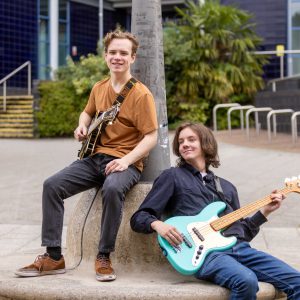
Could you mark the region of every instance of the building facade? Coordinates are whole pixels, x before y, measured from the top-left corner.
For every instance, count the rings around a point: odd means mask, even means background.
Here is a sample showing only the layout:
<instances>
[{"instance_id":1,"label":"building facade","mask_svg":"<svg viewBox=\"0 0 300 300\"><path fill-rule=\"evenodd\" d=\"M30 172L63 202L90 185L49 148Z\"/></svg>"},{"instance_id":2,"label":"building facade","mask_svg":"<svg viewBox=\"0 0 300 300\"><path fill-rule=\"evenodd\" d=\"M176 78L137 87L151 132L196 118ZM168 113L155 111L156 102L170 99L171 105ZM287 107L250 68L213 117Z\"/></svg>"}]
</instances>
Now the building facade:
<instances>
[{"instance_id":1,"label":"building facade","mask_svg":"<svg viewBox=\"0 0 300 300\"><path fill-rule=\"evenodd\" d=\"M0 79L8 74L26 61L32 61L32 79L50 79L53 70L66 63L66 58L69 54L74 60L78 60L80 56L90 53L96 53L99 36L115 28L117 24L130 31L131 9L131 0L126 0L0 0ZM261 50L275 50L277 45L284 45L285 49L300 49L300 0L220 0L221 4L228 5L233 4L253 14L253 20L257 25L257 32L263 39ZM285 75L291 75L300 73L300 53L287 56L285 67ZM163 19L167 20L175 16L174 6L184 6L185 0L162 0ZM270 64L266 68L266 74L269 79L279 77L279 59L275 57L270 60ZM27 73L22 71L18 76L11 80L11 85L22 86Z\"/></svg>"}]
</instances>

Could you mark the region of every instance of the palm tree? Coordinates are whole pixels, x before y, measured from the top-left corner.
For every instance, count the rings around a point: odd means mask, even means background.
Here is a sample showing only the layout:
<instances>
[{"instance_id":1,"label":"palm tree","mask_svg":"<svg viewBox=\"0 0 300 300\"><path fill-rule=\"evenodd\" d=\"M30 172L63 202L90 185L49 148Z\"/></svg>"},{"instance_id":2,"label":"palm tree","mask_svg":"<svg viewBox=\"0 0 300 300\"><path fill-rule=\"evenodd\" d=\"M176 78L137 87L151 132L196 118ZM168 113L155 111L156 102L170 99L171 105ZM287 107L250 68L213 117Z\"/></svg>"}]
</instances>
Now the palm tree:
<instances>
[{"instance_id":1,"label":"palm tree","mask_svg":"<svg viewBox=\"0 0 300 300\"><path fill-rule=\"evenodd\" d=\"M211 108L217 103L227 102L233 96L241 95L248 100L253 96L255 92L263 87L262 66L266 63L265 59L254 55L252 51L256 49L261 40L254 32L254 26L251 22L251 15L246 12L231 6L221 6L217 0L206 0L204 4L189 1L186 9L177 9L180 19L165 29L165 59L167 80L168 106L170 121L174 121L179 115L179 119L189 118L204 122L209 118Z\"/></svg>"},{"instance_id":2,"label":"palm tree","mask_svg":"<svg viewBox=\"0 0 300 300\"><path fill-rule=\"evenodd\" d=\"M152 150L145 168L142 179L145 181L153 181L162 171L170 166L169 144L168 137L168 122L166 106L165 76L164 69L163 44L162 22L161 13L161 0L132 0L132 31L137 37L140 43L136 61L133 70L133 74L140 80L145 83L152 93L155 100L159 126L159 134L158 143L154 150Z\"/></svg>"}]
</instances>

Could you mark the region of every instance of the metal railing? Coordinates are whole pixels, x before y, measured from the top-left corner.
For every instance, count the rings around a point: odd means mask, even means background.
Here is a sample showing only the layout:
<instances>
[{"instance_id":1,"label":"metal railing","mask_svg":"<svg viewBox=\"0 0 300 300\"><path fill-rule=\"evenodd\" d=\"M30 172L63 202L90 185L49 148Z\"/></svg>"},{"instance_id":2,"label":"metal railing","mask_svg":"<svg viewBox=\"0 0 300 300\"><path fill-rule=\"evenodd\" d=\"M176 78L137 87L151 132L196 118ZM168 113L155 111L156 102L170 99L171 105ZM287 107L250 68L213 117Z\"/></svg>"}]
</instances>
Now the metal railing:
<instances>
[{"instance_id":1,"label":"metal railing","mask_svg":"<svg viewBox=\"0 0 300 300\"><path fill-rule=\"evenodd\" d=\"M265 51L254 51L254 54L261 55L276 55L280 57L280 78L284 78L284 55L289 54L300 54L300 50L274 50L268 51L269 50Z\"/></svg>"},{"instance_id":2,"label":"metal railing","mask_svg":"<svg viewBox=\"0 0 300 300\"><path fill-rule=\"evenodd\" d=\"M0 85L3 84L3 111L6 112L6 107L7 89L7 83L6 85L7 80L14 76L17 73L21 70L26 67L28 67L28 95L31 95L31 62L29 61L27 61L2 79L0 81Z\"/></svg>"},{"instance_id":3,"label":"metal railing","mask_svg":"<svg viewBox=\"0 0 300 300\"><path fill-rule=\"evenodd\" d=\"M297 141L298 136L297 123L297 116L299 116L300 115L300 111L296 112L294 112L291 117L291 121L292 137L292 141L294 145Z\"/></svg>"},{"instance_id":4,"label":"metal railing","mask_svg":"<svg viewBox=\"0 0 300 300\"><path fill-rule=\"evenodd\" d=\"M272 138L271 131L271 120L270 120L273 115L273 133L274 137L276 137L277 131L277 126L276 115L279 114L294 113L294 110L290 109L276 109L278 110L273 110L268 113L267 116L267 123L268 137L269 143L271 140L271 136Z\"/></svg>"},{"instance_id":5,"label":"metal railing","mask_svg":"<svg viewBox=\"0 0 300 300\"><path fill-rule=\"evenodd\" d=\"M232 111L240 110L240 122L241 130L245 129L244 128L244 115L243 111L246 110L250 109L254 107L253 105L247 105L243 106L231 107L227 112L227 116L228 130L230 135L231 133L231 115Z\"/></svg>"},{"instance_id":6,"label":"metal railing","mask_svg":"<svg viewBox=\"0 0 300 300\"><path fill-rule=\"evenodd\" d=\"M213 129L216 133L217 129L217 110L220 108L224 108L240 106L240 104L238 103L227 103L225 104L218 104L214 106L213 111Z\"/></svg>"},{"instance_id":7,"label":"metal railing","mask_svg":"<svg viewBox=\"0 0 300 300\"><path fill-rule=\"evenodd\" d=\"M300 79L300 74L296 74L294 75L282 78L279 78L268 81L268 85L270 85L271 83L272 87L272 92L276 92L276 86L277 82L280 82L291 79L298 78Z\"/></svg>"},{"instance_id":8,"label":"metal railing","mask_svg":"<svg viewBox=\"0 0 300 300\"><path fill-rule=\"evenodd\" d=\"M254 112L255 116L255 122L256 134L259 135L259 130L260 130L258 118L258 112L263 112L270 111L273 109L270 107L264 107L256 108L258 107L254 107L247 110L246 115L246 131L248 141L250 138L249 122L249 118L251 113Z\"/></svg>"}]
</instances>

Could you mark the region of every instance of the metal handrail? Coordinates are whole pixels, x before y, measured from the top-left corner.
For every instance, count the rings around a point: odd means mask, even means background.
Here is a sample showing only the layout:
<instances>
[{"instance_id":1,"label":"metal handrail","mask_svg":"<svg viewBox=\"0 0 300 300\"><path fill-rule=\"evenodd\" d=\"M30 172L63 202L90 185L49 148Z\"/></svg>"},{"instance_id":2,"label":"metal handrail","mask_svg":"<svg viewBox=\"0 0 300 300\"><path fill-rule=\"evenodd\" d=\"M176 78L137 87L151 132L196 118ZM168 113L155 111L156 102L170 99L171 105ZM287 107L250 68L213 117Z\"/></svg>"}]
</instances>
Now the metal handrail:
<instances>
[{"instance_id":1,"label":"metal handrail","mask_svg":"<svg viewBox=\"0 0 300 300\"><path fill-rule=\"evenodd\" d=\"M292 109L277 109L279 110L274 110L270 111L267 115L267 123L268 137L269 143L271 140L271 124L270 120L273 115L273 133L275 138L277 133L277 129L276 114L294 113L294 110Z\"/></svg>"},{"instance_id":2,"label":"metal handrail","mask_svg":"<svg viewBox=\"0 0 300 300\"><path fill-rule=\"evenodd\" d=\"M218 104L214 106L213 111L213 129L216 133L217 129L217 110L218 108L222 108L233 107L240 106L240 104L238 103L226 103L222 104Z\"/></svg>"},{"instance_id":3,"label":"metal handrail","mask_svg":"<svg viewBox=\"0 0 300 300\"><path fill-rule=\"evenodd\" d=\"M300 111L296 112L294 112L291 117L291 121L292 133L292 141L294 145L297 141L298 130L297 127L297 116L299 116L300 115Z\"/></svg>"},{"instance_id":4,"label":"metal handrail","mask_svg":"<svg viewBox=\"0 0 300 300\"><path fill-rule=\"evenodd\" d=\"M28 66L28 95L31 95L31 62L29 61L27 61L9 74L0 80L0 85L3 84L3 111L6 112L6 97L7 99L6 90L7 86L6 85L6 81L12 77L18 72L27 66Z\"/></svg>"},{"instance_id":5,"label":"metal handrail","mask_svg":"<svg viewBox=\"0 0 300 300\"><path fill-rule=\"evenodd\" d=\"M252 112L256 113L255 114L255 122L256 134L259 135L258 117L258 112L263 112L270 111L273 109L270 107L261 107L259 108L255 107L248 110L247 109L246 116L246 132L248 141L250 139L249 124L249 117Z\"/></svg>"},{"instance_id":6,"label":"metal handrail","mask_svg":"<svg viewBox=\"0 0 300 300\"><path fill-rule=\"evenodd\" d=\"M276 92L276 83L279 82L286 80L292 79L295 78L299 78L300 80L300 74L296 74L296 75L289 76L287 77L274 79L269 81L268 83L269 84L267 85L272 84L272 92Z\"/></svg>"},{"instance_id":7,"label":"metal handrail","mask_svg":"<svg viewBox=\"0 0 300 300\"><path fill-rule=\"evenodd\" d=\"M244 119L243 110L247 110L254 107L253 105L246 105L244 106L233 107L231 108L227 111L227 116L228 130L231 135L231 112L236 110L240 110L240 116L241 130L245 129L244 128Z\"/></svg>"}]
</instances>

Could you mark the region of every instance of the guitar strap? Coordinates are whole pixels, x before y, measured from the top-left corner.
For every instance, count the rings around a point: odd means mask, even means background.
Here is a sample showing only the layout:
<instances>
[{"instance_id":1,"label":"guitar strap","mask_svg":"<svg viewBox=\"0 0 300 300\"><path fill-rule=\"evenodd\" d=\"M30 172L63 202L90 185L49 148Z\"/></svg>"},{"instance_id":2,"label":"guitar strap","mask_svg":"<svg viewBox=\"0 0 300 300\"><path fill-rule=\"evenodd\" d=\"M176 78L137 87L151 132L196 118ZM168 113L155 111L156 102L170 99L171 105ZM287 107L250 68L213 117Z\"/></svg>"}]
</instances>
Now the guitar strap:
<instances>
[{"instance_id":1,"label":"guitar strap","mask_svg":"<svg viewBox=\"0 0 300 300\"><path fill-rule=\"evenodd\" d=\"M230 202L228 203L232 202L228 200L225 196L223 190L221 186L219 177L215 175L214 174L214 179L216 190L222 201L226 203L226 202Z\"/></svg>"},{"instance_id":2,"label":"guitar strap","mask_svg":"<svg viewBox=\"0 0 300 300\"><path fill-rule=\"evenodd\" d=\"M131 77L127 83L125 85L121 91L117 96L115 101L114 102L112 106L114 106L118 105L120 109L120 107L121 105L127 96L129 92L136 83L138 81L133 77ZM102 126L102 131L106 129L105 128L107 124L105 123L103 123Z\"/></svg>"}]
</instances>

